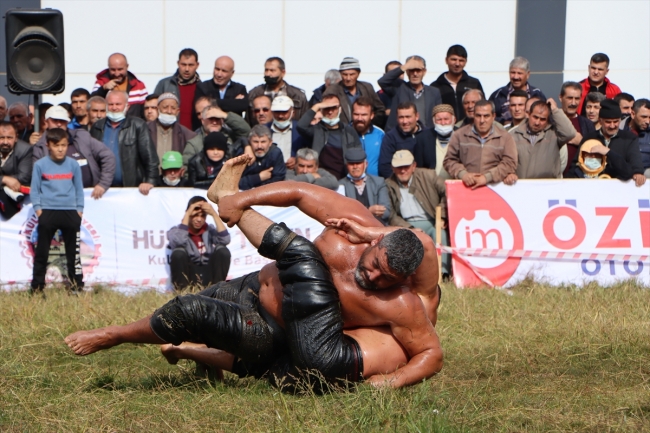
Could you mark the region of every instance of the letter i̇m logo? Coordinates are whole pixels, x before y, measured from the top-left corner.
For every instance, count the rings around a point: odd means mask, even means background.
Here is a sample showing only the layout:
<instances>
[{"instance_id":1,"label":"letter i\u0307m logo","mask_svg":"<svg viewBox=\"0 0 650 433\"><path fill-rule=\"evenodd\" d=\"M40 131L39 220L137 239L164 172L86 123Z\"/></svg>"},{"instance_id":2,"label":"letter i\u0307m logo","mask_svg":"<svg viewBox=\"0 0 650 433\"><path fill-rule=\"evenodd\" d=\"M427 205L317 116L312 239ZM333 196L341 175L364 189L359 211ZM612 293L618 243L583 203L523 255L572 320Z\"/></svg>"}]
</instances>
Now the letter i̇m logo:
<instances>
[{"instance_id":1,"label":"letter i\u0307m logo","mask_svg":"<svg viewBox=\"0 0 650 433\"><path fill-rule=\"evenodd\" d=\"M501 233L497 230L493 228L486 231L481 229L477 229L471 230L469 226L465 226L465 230L466 242L467 248L482 248L484 249L489 248L488 243L488 235L493 234L496 240L496 244L495 249L503 249L503 241ZM472 235L475 235L478 234L480 238L480 244L476 245L472 243Z\"/></svg>"}]
</instances>

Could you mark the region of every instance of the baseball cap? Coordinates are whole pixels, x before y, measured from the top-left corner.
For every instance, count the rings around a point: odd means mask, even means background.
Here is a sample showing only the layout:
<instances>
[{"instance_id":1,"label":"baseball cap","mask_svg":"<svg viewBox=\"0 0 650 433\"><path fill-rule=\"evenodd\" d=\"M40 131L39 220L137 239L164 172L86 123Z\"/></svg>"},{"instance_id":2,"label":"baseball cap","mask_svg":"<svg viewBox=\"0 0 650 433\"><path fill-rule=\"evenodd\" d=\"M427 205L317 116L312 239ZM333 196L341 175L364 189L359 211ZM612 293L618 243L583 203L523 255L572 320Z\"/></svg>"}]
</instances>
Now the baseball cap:
<instances>
[{"instance_id":1,"label":"baseball cap","mask_svg":"<svg viewBox=\"0 0 650 433\"><path fill-rule=\"evenodd\" d=\"M168 151L162 156L162 160L161 167L164 170L176 168L180 168L183 166L182 157L181 153L174 151Z\"/></svg>"},{"instance_id":2,"label":"baseball cap","mask_svg":"<svg viewBox=\"0 0 650 433\"><path fill-rule=\"evenodd\" d=\"M271 111L287 111L294 107L294 103L293 103L292 99L287 96L281 95L282 96L277 96L273 99L271 107Z\"/></svg>"},{"instance_id":3,"label":"baseball cap","mask_svg":"<svg viewBox=\"0 0 650 433\"><path fill-rule=\"evenodd\" d=\"M45 116L46 120L51 118L58 120L63 120L67 122L70 122L69 114L67 110L60 106L56 105L51 107L46 111Z\"/></svg>"},{"instance_id":4,"label":"baseball cap","mask_svg":"<svg viewBox=\"0 0 650 433\"><path fill-rule=\"evenodd\" d=\"M410 165L414 162L414 158L411 152L407 150L398 150L393 156L391 163L392 167L401 167L405 166Z\"/></svg>"}]
</instances>

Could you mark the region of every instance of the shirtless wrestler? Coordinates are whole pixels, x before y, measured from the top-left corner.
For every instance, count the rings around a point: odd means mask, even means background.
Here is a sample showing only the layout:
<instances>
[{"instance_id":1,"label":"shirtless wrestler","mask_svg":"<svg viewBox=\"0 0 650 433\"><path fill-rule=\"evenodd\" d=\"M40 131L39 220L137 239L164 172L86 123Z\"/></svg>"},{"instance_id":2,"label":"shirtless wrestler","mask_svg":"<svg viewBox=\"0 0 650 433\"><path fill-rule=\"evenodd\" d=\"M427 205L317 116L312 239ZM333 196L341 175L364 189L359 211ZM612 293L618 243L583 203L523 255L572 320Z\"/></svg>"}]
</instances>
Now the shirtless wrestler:
<instances>
[{"instance_id":1,"label":"shirtless wrestler","mask_svg":"<svg viewBox=\"0 0 650 433\"><path fill-rule=\"evenodd\" d=\"M356 344L363 357L363 376L370 382L398 387L411 384L433 375L442 368L442 354L433 325L439 297L435 251L429 238L421 235L425 251L424 264L406 279L390 269L384 249L379 247L384 234L393 230L380 227L370 213L356 202L322 189L296 183L277 183L275 190L263 187L255 190L258 194L239 193L230 197L234 192L241 172L238 168L242 161L232 160L208 194L215 201L221 200L220 211L231 225L238 222L249 239L254 238L245 227L249 207L254 204L284 206L294 205L307 214L324 223L327 219L346 216L350 222L370 226L365 232L366 240L374 238L370 244L352 244L333 229L326 229L315 242L330 269L340 297L343 313L347 334ZM149 317L129 325L75 333L66 338L68 345L80 356L125 342L156 343L171 342L178 345L181 341L199 341L211 347L218 347L239 356L237 347L223 342L205 341L195 337L200 332L201 326L189 326L193 332L181 339L174 336L163 339L153 331L154 320ZM283 325L282 275L274 264L266 266L256 277L261 311ZM224 311L216 311L226 317L232 310L231 302ZM360 329L367 326L378 327L386 326L390 329ZM251 226L264 229L269 225L247 224ZM192 294L175 300L182 302ZM408 359L406 366L396 369Z\"/></svg>"}]
</instances>

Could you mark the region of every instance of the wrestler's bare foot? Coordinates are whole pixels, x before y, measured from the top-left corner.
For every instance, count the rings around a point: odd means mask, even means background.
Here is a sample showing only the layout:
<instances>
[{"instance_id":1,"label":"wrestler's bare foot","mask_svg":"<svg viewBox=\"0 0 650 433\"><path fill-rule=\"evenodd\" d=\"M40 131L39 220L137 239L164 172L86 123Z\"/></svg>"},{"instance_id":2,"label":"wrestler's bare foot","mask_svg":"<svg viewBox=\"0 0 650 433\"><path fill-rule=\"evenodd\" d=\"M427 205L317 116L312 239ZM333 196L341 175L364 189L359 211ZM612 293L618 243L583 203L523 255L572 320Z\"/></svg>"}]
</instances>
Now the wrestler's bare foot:
<instances>
[{"instance_id":1,"label":"wrestler's bare foot","mask_svg":"<svg viewBox=\"0 0 650 433\"><path fill-rule=\"evenodd\" d=\"M69 335L64 340L65 342L73 351L77 355L83 356L91 354L98 351L110 348L118 344L118 342L111 336L111 328L107 327L86 331L79 331Z\"/></svg>"},{"instance_id":2,"label":"wrestler's bare foot","mask_svg":"<svg viewBox=\"0 0 650 433\"><path fill-rule=\"evenodd\" d=\"M165 357L169 364L176 365L181 358L178 355L177 346L170 344L165 344L161 346L161 354Z\"/></svg>"},{"instance_id":3,"label":"wrestler's bare foot","mask_svg":"<svg viewBox=\"0 0 650 433\"><path fill-rule=\"evenodd\" d=\"M207 194L208 199L217 204L222 197L236 194L239 190L239 182L243 173L251 159L250 155L244 154L237 157L232 158L225 162L216 178L210 187Z\"/></svg>"}]
</instances>

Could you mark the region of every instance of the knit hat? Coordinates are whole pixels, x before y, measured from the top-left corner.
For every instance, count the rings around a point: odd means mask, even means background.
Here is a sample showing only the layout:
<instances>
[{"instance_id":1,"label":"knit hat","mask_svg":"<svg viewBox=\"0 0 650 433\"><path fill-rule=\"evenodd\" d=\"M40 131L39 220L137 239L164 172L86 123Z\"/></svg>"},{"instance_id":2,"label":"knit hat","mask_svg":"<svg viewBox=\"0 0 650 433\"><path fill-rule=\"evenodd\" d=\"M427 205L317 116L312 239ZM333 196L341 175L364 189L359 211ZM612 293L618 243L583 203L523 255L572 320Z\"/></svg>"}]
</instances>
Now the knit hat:
<instances>
[{"instance_id":1,"label":"knit hat","mask_svg":"<svg viewBox=\"0 0 650 433\"><path fill-rule=\"evenodd\" d=\"M601 107L599 113L599 118L608 119L621 119L621 111L618 103L611 99L604 99L600 104Z\"/></svg>"},{"instance_id":2,"label":"knit hat","mask_svg":"<svg viewBox=\"0 0 650 433\"><path fill-rule=\"evenodd\" d=\"M165 100L170 99L174 100L177 104L181 105L180 104L178 97L172 93L168 92L161 94L158 98L158 104L159 104Z\"/></svg>"},{"instance_id":3,"label":"knit hat","mask_svg":"<svg viewBox=\"0 0 650 433\"><path fill-rule=\"evenodd\" d=\"M350 147L345 153L345 160L349 163L356 163L363 162L366 158L366 154L363 148L359 147Z\"/></svg>"},{"instance_id":4,"label":"knit hat","mask_svg":"<svg viewBox=\"0 0 650 433\"><path fill-rule=\"evenodd\" d=\"M355 58L351 57L345 57L342 61L340 65L339 71L341 71L355 69L360 71L360 67L359 60Z\"/></svg>"},{"instance_id":5,"label":"knit hat","mask_svg":"<svg viewBox=\"0 0 650 433\"><path fill-rule=\"evenodd\" d=\"M216 148L220 150L226 151L228 147L227 138L223 133L219 132L212 132L205 136L203 142L203 146L204 150Z\"/></svg>"},{"instance_id":6,"label":"knit hat","mask_svg":"<svg viewBox=\"0 0 650 433\"><path fill-rule=\"evenodd\" d=\"M432 115L434 116L439 113L443 112L450 113L450 114L455 115L454 110L452 106L448 104L439 104L434 107Z\"/></svg>"},{"instance_id":7,"label":"knit hat","mask_svg":"<svg viewBox=\"0 0 650 433\"><path fill-rule=\"evenodd\" d=\"M161 165L162 170L172 169L177 169L183 167L182 157L181 153L176 151L168 151L162 156L162 160Z\"/></svg>"},{"instance_id":8,"label":"knit hat","mask_svg":"<svg viewBox=\"0 0 650 433\"><path fill-rule=\"evenodd\" d=\"M410 165L414 162L414 158L412 154L409 150L398 150L393 156L391 163L392 167L401 167Z\"/></svg>"}]
</instances>

